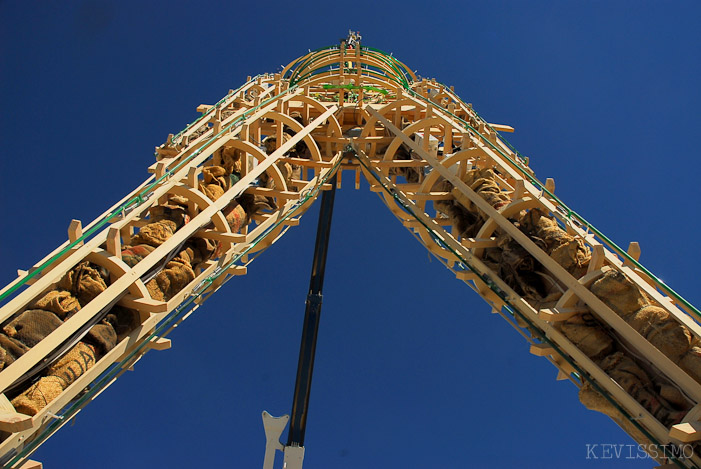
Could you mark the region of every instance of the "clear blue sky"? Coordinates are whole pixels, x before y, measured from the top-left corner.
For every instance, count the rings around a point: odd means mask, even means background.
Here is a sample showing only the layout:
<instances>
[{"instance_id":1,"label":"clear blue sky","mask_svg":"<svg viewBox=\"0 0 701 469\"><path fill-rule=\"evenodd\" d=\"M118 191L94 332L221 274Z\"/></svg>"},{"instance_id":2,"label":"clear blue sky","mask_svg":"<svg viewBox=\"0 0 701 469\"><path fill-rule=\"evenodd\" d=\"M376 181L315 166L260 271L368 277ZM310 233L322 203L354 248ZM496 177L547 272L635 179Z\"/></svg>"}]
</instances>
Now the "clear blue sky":
<instances>
[{"instance_id":1,"label":"clear blue sky","mask_svg":"<svg viewBox=\"0 0 701 469\"><path fill-rule=\"evenodd\" d=\"M226 2L27 2L0 0L0 196L2 284L12 281L16 268L27 268L64 240L72 217L88 222L146 178L154 147L195 118L197 104L214 102L250 75L277 70L309 49L333 44L351 28L362 32L365 44L391 52L421 74L451 85L488 120L517 128L511 139L542 179L554 176L559 196L622 246L635 239L641 243L643 262L694 304L701 304L698 286L699 168L701 8L698 2L609 1L511 2ZM543 359L530 356L526 342L469 289L428 255L364 185L358 192L347 185L337 194L307 435L305 468L653 467L653 461L586 460L586 444L633 442L606 417L583 408L571 383L555 381L556 370ZM261 467L265 440L259 413L265 409L275 415L289 414L318 207L313 207L296 227L250 266L248 276L232 281L172 334L173 349L149 354L47 443L34 456L48 467Z\"/></svg>"}]
</instances>

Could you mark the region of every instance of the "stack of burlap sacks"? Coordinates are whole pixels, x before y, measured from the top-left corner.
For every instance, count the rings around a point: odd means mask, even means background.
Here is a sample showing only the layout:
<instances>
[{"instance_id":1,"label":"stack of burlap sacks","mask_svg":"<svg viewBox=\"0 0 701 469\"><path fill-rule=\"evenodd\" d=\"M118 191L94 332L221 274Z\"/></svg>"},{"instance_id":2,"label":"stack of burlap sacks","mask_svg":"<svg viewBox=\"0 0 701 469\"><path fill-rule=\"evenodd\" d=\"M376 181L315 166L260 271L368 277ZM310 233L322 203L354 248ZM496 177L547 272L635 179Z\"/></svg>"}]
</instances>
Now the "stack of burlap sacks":
<instances>
[{"instance_id":1,"label":"stack of burlap sacks","mask_svg":"<svg viewBox=\"0 0 701 469\"><path fill-rule=\"evenodd\" d=\"M28 309L4 325L0 334L0 368L7 367L47 336L94 298L106 289L109 283L109 274L103 269L86 261L79 264L63 276L53 289L46 294ZM138 312L115 305L98 324L94 325L82 339L56 362L48 366L40 378L11 400L17 412L29 415L34 415L95 364L97 360L109 351L138 324Z\"/></svg>"},{"instance_id":2,"label":"stack of burlap sacks","mask_svg":"<svg viewBox=\"0 0 701 469\"><path fill-rule=\"evenodd\" d=\"M678 422L690 408L690 404L680 391L657 372L638 363L591 313L587 311L557 325L561 332L659 420L668 427ZM701 383L701 343L688 329L652 300L621 272L610 267L604 267L602 276L591 285L591 291L652 344L695 379ZM499 247L485 250L483 261L511 287L537 309L545 305L553 305L564 290L528 252L505 233L498 231L494 233ZM591 257L590 250L581 239L569 234L559 226L554 218L534 209L513 215L510 220L553 259L577 279L586 273ZM461 204L458 200L435 201L435 208L449 217L452 223L454 236L474 237L488 217L472 203ZM493 169L470 169L462 180L493 207L498 210L510 202L509 196L499 188L497 175ZM578 396L585 406L609 415L640 441L647 441L612 405L586 381ZM438 190L452 190L452 185L446 181L441 181Z\"/></svg>"},{"instance_id":3,"label":"stack of burlap sacks","mask_svg":"<svg viewBox=\"0 0 701 469\"><path fill-rule=\"evenodd\" d=\"M0 369L9 365L37 344L65 321L106 289L110 282L109 274L105 269L86 261L73 268L47 293L31 307L4 325L0 334ZM71 349L42 372L39 379L15 396L11 401L17 412L29 415L35 415L89 369L139 324L139 313L116 305ZM167 240L189 220L187 198L171 195L166 202L150 208L148 222L123 246L122 260L132 268ZM196 265L218 255L216 242L200 238L189 238L178 251L145 285L153 300L168 301L195 279ZM203 168L203 179L199 186L200 191L212 200L219 199L240 177L240 162L237 152L232 148L225 147L216 153L212 165ZM273 208L265 197L244 194L223 208L223 213L232 232L238 232L249 223L253 214Z\"/></svg>"}]
</instances>

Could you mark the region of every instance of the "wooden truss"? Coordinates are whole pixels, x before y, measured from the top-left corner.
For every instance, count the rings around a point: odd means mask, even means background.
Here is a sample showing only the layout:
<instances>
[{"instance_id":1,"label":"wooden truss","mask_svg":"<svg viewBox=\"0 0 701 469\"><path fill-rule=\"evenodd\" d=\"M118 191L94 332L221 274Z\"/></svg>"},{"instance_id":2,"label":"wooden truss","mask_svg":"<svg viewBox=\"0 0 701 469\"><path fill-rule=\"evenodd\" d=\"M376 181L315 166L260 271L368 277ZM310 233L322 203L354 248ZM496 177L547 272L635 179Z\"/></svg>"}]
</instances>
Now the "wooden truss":
<instances>
[{"instance_id":1,"label":"wooden truss","mask_svg":"<svg viewBox=\"0 0 701 469\"><path fill-rule=\"evenodd\" d=\"M503 140L496 131L514 131L508 126L487 123L450 89L432 80L420 80L399 61L376 50L341 45L309 53L292 62L278 74L255 76L214 105L199 105L202 117L156 149L157 161L148 168L153 176L87 226L74 219L68 230L68 240L5 288L0 319L5 324L50 291L66 273L85 260L109 270L109 287L0 373L0 386L5 394L45 362L113 304L139 311L140 325L35 416L18 414L3 393L2 397L0 459L11 467L20 467L35 448L70 418L56 421L56 416L72 416L100 393L146 352L169 348L168 332L232 277L246 274L251 255L272 245L306 211L336 172L341 186L343 171L351 171L358 189L361 172L394 215L437 257L486 301L493 311L505 317L531 343L531 352L550 361L558 369L558 379L570 379L578 388L588 381L622 411L622 415L651 440L663 445L701 440L698 405L701 401L701 384L661 352L589 290L608 268L621 272L696 337L701 337L697 312L637 263L639 251L634 243L626 254L576 216L554 195L554 182L539 183L525 160ZM692 408L683 422L668 429L559 330L557 324L583 311L590 311L619 341L680 390ZM505 232L541 264L564 292L554 305L536 309L484 263L485 250L496 247L495 232ZM580 238L593 253L587 274L576 279L508 219L519 211L535 209L556 218L569 234ZM178 246L193 237L214 240L219 244L218 255L196 266L196 277L167 302L151 298L143 277L163 265ZM189 222L132 268L122 260L122 245L149 220L149 209L175 195L187 199ZM205 167L217 164L223 148L232 148L242 156L241 179L214 201L199 189ZM461 238L433 204L444 199L473 205L490 217L474 238ZM245 193L271 198L276 209L254 215L252 224L232 233L222 209ZM460 178L473 168L495 168L499 187L512 201L496 210ZM301 177L294 180L280 170L283 162L302 166ZM261 148L264 137L275 137L276 149L268 154ZM290 151L301 141L307 149L306 157L290 157ZM701 464L700 457L674 461L684 467ZM418 182L397 175L407 168L414 169ZM401 147L410 149L412 158L398 157ZM256 183L263 177L274 182L270 188Z\"/></svg>"}]
</instances>

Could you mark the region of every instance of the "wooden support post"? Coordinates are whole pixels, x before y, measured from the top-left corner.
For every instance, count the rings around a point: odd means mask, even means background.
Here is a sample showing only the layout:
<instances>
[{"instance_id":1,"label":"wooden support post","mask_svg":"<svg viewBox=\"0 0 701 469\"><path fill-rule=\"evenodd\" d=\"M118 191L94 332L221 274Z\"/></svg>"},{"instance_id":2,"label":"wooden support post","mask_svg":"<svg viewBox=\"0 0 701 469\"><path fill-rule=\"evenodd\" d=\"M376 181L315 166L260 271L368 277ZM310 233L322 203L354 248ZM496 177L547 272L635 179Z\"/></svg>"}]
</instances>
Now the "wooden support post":
<instances>
[{"instance_id":1,"label":"wooden support post","mask_svg":"<svg viewBox=\"0 0 701 469\"><path fill-rule=\"evenodd\" d=\"M167 168L166 163L161 161L156 164L155 170L155 174L156 178L160 178L164 176Z\"/></svg>"},{"instance_id":2,"label":"wooden support post","mask_svg":"<svg viewBox=\"0 0 701 469\"><path fill-rule=\"evenodd\" d=\"M110 227L107 234L106 247L107 252L121 260L121 243L120 230L115 227Z\"/></svg>"},{"instance_id":3,"label":"wooden support post","mask_svg":"<svg viewBox=\"0 0 701 469\"><path fill-rule=\"evenodd\" d=\"M587 274L598 270L602 268L604 264L605 258L605 249L603 245L599 244L595 244L592 249L592 256L588 267Z\"/></svg>"},{"instance_id":4,"label":"wooden support post","mask_svg":"<svg viewBox=\"0 0 701 469\"><path fill-rule=\"evenodd\" d=\"M545 185L545 189L554 195L555 191L555 182L553 178L547 178L546 181Z\"/></svg>"},{"instance_id":5,"label":"wooden support post","mask_svg":"<svg viewBox=\"0 0 701 469\"><path fill-rule=\"evenodd\" d=\"M526 191L525 190L525 184L523 180L521 179L516 179L514 186L513 199L515 200L522 199L524 196Z\"/></svg>"},{"instance_id":6,"label":"wooden support post","mask_svg":"<svg viewBox=\"0 0 701 469\"><path fill-rule=\"evenodd\" d=\"M462 134L461 149L462 150L466 150L474 147L473 146L473 145L469 132L465 132Z\"/></svg>"},{"instance_id":7,"label":"wooden support post","mask_svg":"<svg viewBox=\"0 0 701 469\"><path fill-rule=\"evenodd\" d=\"M478 277L474 272L468 271L461 271L456 273L456 278L460 280L467 281L473 281L479 278Z\"/></svg>"},{"instance_id":8,"label":"wooden support post","mask_svg":"<svg viewBox=\"0 0 701 469\"><path fill-rule=\"evenodd\" d=\"M73 243L83 235L81 220L73 219L70 224L68 230L68 237L70 242Z\"/></svg>"},{"instance_id":9,"label":"wooden support post","mask_svg":"<svg viewBox=\"0 0 701 469\"><path fill-rule=\"evenodd\" d=\"M194 189L198 189L198 183L199 175L201 172L201 166L193 166L189 168L187 176L187 185Z\"/></svg>"},{"instance_id":10,"label":"wooden support post","mask_svg":"<svg viewBox=\"0 0 701 469\"><path fill-rule=\"evenodd\" d=\"M632 241L634 242L630 242L627 251L628 255L632 257L635 261L639 261L640 256L641 254L641 250L640 246L638 242ZM623 265L630 266L628 267L633 267L633 263L628 260L629 259L624 259Z\"/></svg>"}]
</instances>

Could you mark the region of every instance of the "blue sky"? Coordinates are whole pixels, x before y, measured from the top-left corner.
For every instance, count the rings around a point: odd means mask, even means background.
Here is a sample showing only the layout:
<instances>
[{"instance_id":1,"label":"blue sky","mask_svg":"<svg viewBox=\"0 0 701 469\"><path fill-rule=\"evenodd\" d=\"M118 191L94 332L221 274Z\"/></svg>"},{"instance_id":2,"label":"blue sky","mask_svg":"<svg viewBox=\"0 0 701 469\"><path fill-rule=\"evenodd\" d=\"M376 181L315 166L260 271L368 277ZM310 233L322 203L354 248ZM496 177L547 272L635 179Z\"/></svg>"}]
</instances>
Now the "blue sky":
<instances>
[{"instance_id":1,"label":"blue sky","mask_svg":"<svg viewBox=\"0 0 701 469\"><path fill-rule=\"evenodd\" d=\"M2 283L8 282L64 240L72 217L88 222L145 179L153 148L196 117L196 105L214 102L253 74L276 71L311 48L333 44L351 28L362 32L365 44L391 52L420 74L449 84L487 120L516 127L509 140L527 157L539 178L554 177L558 196L621 245L640 241L643 263L694 304L701 304L698 284L698 146L701 6L696 2L613 1L609 2L304 2L73 2L69 5L4 0L0 2L0 192ZM358 192L347 184L337 193L307 434L305 468L620 467L653 467L652 460L587 460L586 444L629 444L633 441L605 416L586 410L578 401L574 385L555 381L556 370L543 359L529 355L526 341L426 252L364 185ZM316 222L317 207L249 267L249 275L230 282L172 334L173 349L150 353L35 454L49 467L261 467L265 440L260 415L264 409L277 416L290 411Z\"/></svg>"}]
</instances>

